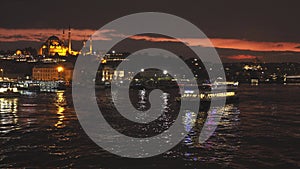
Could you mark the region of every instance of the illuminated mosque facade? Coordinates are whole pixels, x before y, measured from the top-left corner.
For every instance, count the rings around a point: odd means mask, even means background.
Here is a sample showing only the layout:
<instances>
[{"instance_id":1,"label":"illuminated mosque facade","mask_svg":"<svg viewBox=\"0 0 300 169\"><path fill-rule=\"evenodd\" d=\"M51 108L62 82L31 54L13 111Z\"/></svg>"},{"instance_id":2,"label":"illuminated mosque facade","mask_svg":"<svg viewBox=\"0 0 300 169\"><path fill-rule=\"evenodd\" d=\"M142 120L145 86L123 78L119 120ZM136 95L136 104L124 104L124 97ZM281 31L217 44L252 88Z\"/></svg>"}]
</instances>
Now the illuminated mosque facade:
<instances>
[{"instance_id":1,"label":"illuminated mosque facade","mask_svg":"<svg viewBox=\"0 0 300 169\"><path fill-rule=\"evenodd\" d=\"M81 53L79 52L81 51L76 51L72 50L72 49L71 30L69 26L68 39L68 45L66 45L65 36L64 30L63 29L62 40L60 40L57 36L53 36L49 37L45 43L42 46L39 51L39 55L50 56L66 56L71 55L75 56Z\"/></svg>"}]
</instances>

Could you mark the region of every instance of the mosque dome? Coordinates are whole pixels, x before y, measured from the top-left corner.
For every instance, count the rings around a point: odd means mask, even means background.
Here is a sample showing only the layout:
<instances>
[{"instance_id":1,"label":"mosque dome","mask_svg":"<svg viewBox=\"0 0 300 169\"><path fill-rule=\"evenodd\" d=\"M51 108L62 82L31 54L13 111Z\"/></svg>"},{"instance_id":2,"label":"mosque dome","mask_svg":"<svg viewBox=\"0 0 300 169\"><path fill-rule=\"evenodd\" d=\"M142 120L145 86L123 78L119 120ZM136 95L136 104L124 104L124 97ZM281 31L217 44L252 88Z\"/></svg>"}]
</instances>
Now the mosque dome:
<instances>
[{"instance_id":1,"label":"mosque dome","mask_svg":"<svg viewBox=\"0 0 300 169\"><path fill-rule=\"evenodd\" d=\"M48 39L48 40L53 41L59 41L59 38L58 37L53 35L54 36L50 36Z\"/></svg>"},{"instance_id":2,"label":"mosque dome","mask_svg":"<svg viewBox=\"0 0 300 169\"><path fill-rule=\"evenodd\" d=\"M46 44L48 44L54 46L64 46L63 40L62 42L58 37L53 35L54 36L51 36L47 39Z\"/></svg>"}]
</instances>

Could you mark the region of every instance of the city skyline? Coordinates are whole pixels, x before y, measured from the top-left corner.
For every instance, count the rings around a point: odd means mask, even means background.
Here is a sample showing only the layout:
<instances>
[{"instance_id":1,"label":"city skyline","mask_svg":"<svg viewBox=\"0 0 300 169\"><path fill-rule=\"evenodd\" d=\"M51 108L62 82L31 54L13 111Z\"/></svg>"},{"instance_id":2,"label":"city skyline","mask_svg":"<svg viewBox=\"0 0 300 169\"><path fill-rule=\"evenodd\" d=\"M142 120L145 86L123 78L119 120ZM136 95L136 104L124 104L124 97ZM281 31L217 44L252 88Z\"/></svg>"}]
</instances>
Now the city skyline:
<instances>
[{"instance_id":1,"label":"city skyline","mask_svg":"<svg viewBox=\"0 0 300 169\"><path fill-rule=\"evenodd\" d=\"M218 3L208 2L193 2L185 4L176 2L172 3L172 8L167 8L170 4L166 2L140 2L136 1L126 2L107 2L103 4L96 1L90 1L83 3L79 7L77 3L69 1L60 2L52 0L50 4L60 4L58 5L46 5L35 0L23 2L23 1L14 0L12 1L3 2L0 14L5 17L0 22L0 50L14 50L29 47L40 48L40 45L53 35L60 37L63 30L67 30L69 25L72 27L72 41L74 41L74 48L79 51L82 47L82 41L87 39L103 25L121 16L144 11L152 11L163 12L173 14L186 19L200 28L208 37L218 52L223 61L228 62L252 61L258 59L264 62L300 62L300 44L298 31L300 26L296 21L297 17L297 2L282 3L272 2L272 5L267 1L255 3L232 1L218 1ZM145 35L137 35L129 39L143 43L145 47L150 43L159 43L163 42L172 45L178 42L178 40L157 36L153 37ZM106 30L100 33L97 40L109 41L117 36L122 36L122 33L115 30ZM182 37L182 41L189 46L199 46L212 47L202 43L202 39L196 39L192 37ZM12 9L19 12L11 13ZM22 12L22 17L17 13Z\"/></svg>"}]
</instances>

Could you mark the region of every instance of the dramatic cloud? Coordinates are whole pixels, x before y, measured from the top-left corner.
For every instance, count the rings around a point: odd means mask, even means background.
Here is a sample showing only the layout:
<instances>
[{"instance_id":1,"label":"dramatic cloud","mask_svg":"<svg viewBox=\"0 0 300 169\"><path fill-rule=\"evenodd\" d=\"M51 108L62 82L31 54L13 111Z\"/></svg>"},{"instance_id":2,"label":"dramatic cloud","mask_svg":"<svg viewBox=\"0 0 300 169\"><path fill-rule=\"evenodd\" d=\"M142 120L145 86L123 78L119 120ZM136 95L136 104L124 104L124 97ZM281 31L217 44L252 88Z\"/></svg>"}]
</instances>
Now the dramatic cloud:
<instances>
[{"instance_id":1,"label":"dramatic cloud","mask_svg":"<svg viewBox=\"0 0 300 169\"><path fill-rule=\"evenodd\" d=\"M215 38L207 39L185 38L179 39L175 39L163 37L156 37L137 35L129 38L136 40L143 40L153 42L182 42L190 46L212 47L225 49L244 50L265 52L274 51L278 51L282 52L287 51L296 52L300 52L300 43L284 42L261 42L251 41L240 39L231 39ZM22 41L43 42L49 37L53 35L63 38L62 35L63 29L10 29L0 28L0 42L13 42ZM107 30L97 31L97 34L95 35L96 30L88 29L72 29L72 40L79 41L86 40L90 35L94 34L94 40L110 40L114 37L118 37L123 35L113 30ZM68 34L68 30L65 28L65 39L67 39Z\"/></svg>"},{"instance_id":2,"label":"dramatic cloud","mask_svg":"<svg viewBox=\"0 0 300 169\"><path fill-rule=\"evenodd\" d=\"M146 36L141 36L137 35L139 36L133 36L129 38L131 39L138 40L142 40L154 42L181 42L180 40L169 38L154 37Z\"/></svg>"},{"instance_id":3,"label":"dramatic cloud","mask_svg":"<svg viewBox=\"0 0 300 169\"><path fill-rule=\"evenodd\" d=\"M229 49L244 50L257 51L266 52L271 51L284 52L288 51L293 52L300 52L300 49L296 47L300 45L300 43L284 42L259 42L251 41L236 39L210 39L215 47L220 48Z\"/></svg>"},{"instance_id":4,"label":"dramatic cloud","mask_svg":"<svg viewBox=\"0 0 300 169\"><path fill-rule=\"evenodd\" d=\"M194 46L211 47L227 49L243 50L258 51L263 52L278 51L282 52L286 51L295 52L300 52L300 43L284 42L258 42L239 39L230 39L214 38L208 39L212 42L211 43L205 39L181 38L183 39L162 38L160 37L140 36L134 36L130 38L133 39L138 40L142 40L154 42L181 42L185 43L190 46Z\"/></svg>"},{"instance_id":5,"label":"dramatic cloud","mask_svg":"<svg viewBox=\"0 0 300 169\"><path fill-rule=\"evenodd\" d=\"M39 42L43 42L49 37L53 35L63 38L62 35L63 31L62 29L10 29L0 28L0 42L11 42L24 41ZM88 37L94 33L95 33L95 30L87 29L71 29L72 36L72 40L78 41L87 40ZM110 39L106 34L111 32L115 32L112 30L102 30L104 31L99 31L98 30L97 35L94 36L95 40L110 40ZM65 33L64 38L67 39L68 37L68 29L64 30Z\"/></svg>"}]
</instances>

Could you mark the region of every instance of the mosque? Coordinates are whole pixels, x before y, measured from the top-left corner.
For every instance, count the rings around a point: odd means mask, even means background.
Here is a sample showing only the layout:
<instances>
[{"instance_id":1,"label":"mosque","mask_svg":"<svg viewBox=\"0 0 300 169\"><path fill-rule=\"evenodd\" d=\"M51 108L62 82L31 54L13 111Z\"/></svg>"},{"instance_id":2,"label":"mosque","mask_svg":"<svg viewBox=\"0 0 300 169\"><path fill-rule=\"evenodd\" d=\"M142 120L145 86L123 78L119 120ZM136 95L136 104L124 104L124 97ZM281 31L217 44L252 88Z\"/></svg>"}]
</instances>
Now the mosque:
<instances>
[{"instance_id":1,"label":"mosque","mask_svg":"<svg viewBox=\"0 0 300 169\"><path fill-rule=\"evenodd\" d=\"M39 50L39 55L52 56L58 55L61 56L67 56L71 55L75 56L81 53L79 52L81 51L76 51L72 50L71 30L71 29L69 26L68 39L68 45L66 45L66 42L64 38L65 36L64 30L63 29L62 40L60 40L57 36L53 36L49 37Z\"/></svg>"}]
</instances>

